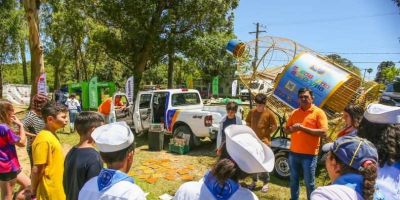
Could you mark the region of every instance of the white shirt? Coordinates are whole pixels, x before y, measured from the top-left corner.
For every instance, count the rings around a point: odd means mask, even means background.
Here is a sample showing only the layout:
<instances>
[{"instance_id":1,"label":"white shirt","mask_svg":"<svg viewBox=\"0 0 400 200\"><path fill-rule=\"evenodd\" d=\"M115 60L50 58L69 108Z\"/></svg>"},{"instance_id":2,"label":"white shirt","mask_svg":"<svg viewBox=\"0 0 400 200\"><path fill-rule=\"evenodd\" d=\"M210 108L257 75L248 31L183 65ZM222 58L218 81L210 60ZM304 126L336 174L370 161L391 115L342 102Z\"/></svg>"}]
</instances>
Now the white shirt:
<instances>
[{"instance_id":1,"label":"white shirt","mask_svg":"<svg viewBox=\"0 0 400 200\"><path fill-rule=\"evenodd\" d=\"M197 182L195 181L187 182L181 185L176 193L174 197L174 200L213 200L215 199L204 183L203 185L203 179L201 179L201 180ZM253 193L249 190L247 188L239 187L239 189L228 199L231 200L258 200L258 197Z\"/></svg>"},{"instance_id":2,"label":"white shirt","mask_svg":"<svg viewBox=\"0 0 400 200\"><path fill-rule=\"evenodd\" d=\"M77 99L73 99L69 98L66 102L65 104L67 105L69 111L70 110L77 110L80 105L79 101Z\"/></svg>"},{"instance_id":3,"label":"white shirt","mask_svg":"<svg viewBox=\"0 0 400 200\"><path fill-rule=\"evenodd\" d=\"M353 189L347 186L343 185L328 185L330 186L325 186L319 187L312 192L311 195L311 200L363 200L363 197L359 194Z\"/></svg>"},{"instance_id":4,"label":"white shirt","mask_svg":"<svg viewBox=\"0 0 400 200\"><path fill-rule=\"evenodd\" d=\"M98 176L91 179L84 185L79 193L78 200L145 200L146 196L141 188L135 184L128 181L121 181L112 186L108 189L104 191L100 192L98 189L97 180Z\"/></svg>"},{"instance_id":5,"label":"white shirt","mask_svg":"<svg viewBox=\"0 0 400 200\"><path fill-rule=\"evenodd\" d=\"M400 199L400 162L398 162L389 166L389 165L385 163L385 165L381 168L379 168L378 172L378 176L376 180L376 189L384 195L385 199Z\"/></svg>"}]
</instances>

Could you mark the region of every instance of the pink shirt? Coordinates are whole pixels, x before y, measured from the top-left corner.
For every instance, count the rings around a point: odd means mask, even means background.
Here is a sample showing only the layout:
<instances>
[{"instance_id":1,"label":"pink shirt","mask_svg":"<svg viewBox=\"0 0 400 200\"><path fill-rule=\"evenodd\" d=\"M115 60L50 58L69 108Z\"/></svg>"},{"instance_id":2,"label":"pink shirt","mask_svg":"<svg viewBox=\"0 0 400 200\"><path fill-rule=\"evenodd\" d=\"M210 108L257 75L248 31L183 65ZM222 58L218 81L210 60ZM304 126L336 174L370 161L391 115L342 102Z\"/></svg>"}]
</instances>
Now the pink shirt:
<instances>
[{"instance_id":1,"label":"pink shirt","mask_svg":"<svg viewBox=\"0 0 400 200\"><path fill-rule=\"evenodd\" d=\"M16 150L15 145L20 139L20 137L13 132L6 124L0 124L0 174L8 173L12 172L16 172L20 170L20 165L18 159Z\"/></svg>"}]
</instances>

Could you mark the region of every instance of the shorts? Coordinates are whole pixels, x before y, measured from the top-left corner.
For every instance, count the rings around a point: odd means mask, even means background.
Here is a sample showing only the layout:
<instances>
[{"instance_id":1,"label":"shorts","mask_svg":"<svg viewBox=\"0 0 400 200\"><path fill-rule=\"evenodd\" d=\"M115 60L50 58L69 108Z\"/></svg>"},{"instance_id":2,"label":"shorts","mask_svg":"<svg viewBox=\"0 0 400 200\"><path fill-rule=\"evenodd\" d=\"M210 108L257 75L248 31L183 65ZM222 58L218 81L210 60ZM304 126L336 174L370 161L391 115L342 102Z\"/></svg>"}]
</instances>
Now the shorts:
<instances>
[{"instance_id":1,"label":"shorts","mask_svg":"<svg viewBox=\"0 0 400 200\"><path fill-rule=\"evenodd\" d=\"M21 171L21 169L17 170L19 171L14 172L4 173L0 173L0 181L9 181L15 179L17 176Z\"/></svg>"}]
</instances>

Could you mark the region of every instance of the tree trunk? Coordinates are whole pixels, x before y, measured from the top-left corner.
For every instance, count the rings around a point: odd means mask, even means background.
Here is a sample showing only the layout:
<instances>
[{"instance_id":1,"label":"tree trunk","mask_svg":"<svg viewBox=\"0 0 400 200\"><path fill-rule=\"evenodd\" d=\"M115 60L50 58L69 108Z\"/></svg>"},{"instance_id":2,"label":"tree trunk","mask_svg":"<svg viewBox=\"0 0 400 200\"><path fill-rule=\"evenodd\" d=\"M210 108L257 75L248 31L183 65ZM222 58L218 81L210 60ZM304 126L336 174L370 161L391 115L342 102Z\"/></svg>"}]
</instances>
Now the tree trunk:
<instances>
[{"instance_id":1,"label":"tree trunk","mask_svg":"<svg viewBox=\"0 0 400 200\"><path fill-rule=\"evenodd\" d=\"M25 44L25 40L24 38L20 44L20 48L22 64L23 74L23 82L24 84L28 84L27 66L26 58L26 54L25 50L26 52Z\"/></svg>"},{"instance_id":2,"label":"tree trunk","mask_svg":"<svg viewBox=\"0 0 400 200\"><path fill-rule=\"evenodd\" d=\"M0 99L3 99L3 79L2 72L3 66L1 60L0 61Z\"/></svg>"},{"instance_id":3,"label":"tree trunk","mask_svg":"<svg viewBox=\"0 0 400 200\"><path fill-rule=\"evenodd\" d=\"M81 76L83 76L83 80L87 81L89 80L88 73L88 67L86 59L85 53L83 53L81 48L79 48L78 51L79 51L79 55L82 66L83 72L82 71L83 75Z\"/></svg>"},{"instance_id":4,"label":"tree trunk","mask_svg":"<svg viewBox=\"0 0 400 200\"><path fill-rule=\"evenodd\" d=\"M165 1L160 1L158 5L156 10L153 15L149 25L149 29L148 33L145 38L145 41L141 50L141 53L137 55L138 59L134 59L132 60L137 60L137 64L134 66L135 84L134 88L135 94L138 92L139 87L142 77L142 75L144 71L150 56L151 51L153 50L155 37L156 38L160 32L156 31L159 29L161 18L162 12L166 6Z\"/></svg>"},{"instance_id":5,"label":"tree trunk","mask_svg":"<svg viewBox=\"0 0 400 200\"><path fill-rule=\"evenodd\" d=\"M173 87L173 77L174 63L174 59L175 49L172 41L170 41L168 47L168 81L167 85L168 89L172 89Z\"/></svg>"},{"instance_id":6,"label":"tree trunk","mask_svg":"<svg viewBox=\"0 0 400 200\"><path fill-rule=\"evenodd\" d=\"M76 81L79 82L81 81L80 70L80 64L78 56L78 49L77 51L76 47L75 45L74 53L75 69L75 73L76 71L75 75Z\"/></svg>"},{"instance_id":7,"label":"tree trunk","mask_svg":"<svg viewBox=\"0 0 400 200\"><path fill-rule=\"evenodd\" d=\"M41 1L33 0L23 0L23 3L28 24L29 30L29 40L31 59L31 98L37 93L37 81L39 77L41 72L44 72L43 51L43 47L41 44L39 34L39 25L38 12L40 5L36 5Z\"/></svg>"},{"instance_id":8,"label":"tree trunk","mask_svg":"<svg viewBox=\"0 0 400 200\"><path fill-rule=\"evenodd\" d=\"M56 65L54 67L54 90L56 90L60 89L60 75L61 61L62 63L61 59L63 58L60 58Z\"/></svg>"}]
</instances>

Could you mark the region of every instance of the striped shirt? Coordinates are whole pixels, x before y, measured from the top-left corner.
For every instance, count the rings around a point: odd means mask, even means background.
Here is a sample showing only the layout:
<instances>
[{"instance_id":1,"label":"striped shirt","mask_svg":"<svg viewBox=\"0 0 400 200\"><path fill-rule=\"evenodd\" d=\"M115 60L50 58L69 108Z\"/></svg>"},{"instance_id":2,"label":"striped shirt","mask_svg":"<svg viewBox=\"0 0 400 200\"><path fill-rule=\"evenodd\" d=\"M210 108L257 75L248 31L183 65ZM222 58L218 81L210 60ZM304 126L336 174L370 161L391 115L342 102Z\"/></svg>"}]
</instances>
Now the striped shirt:
<instances>
[{"instance_id":1,"label":"striped shirt","mask_svg":"<svg viewBox=\"0 0 400 200\"><path fill-rule=\"evenodd\" d=\"M24 129L30 133L35 134L35 135L43 129L45 125L43 119L37 115L37 114L32 111L29 111L26 115L22 122L24 126ZM27 137L28 141L28 146L32 145L31 144L31 137Z\"/></svg>"}]
</instances>

